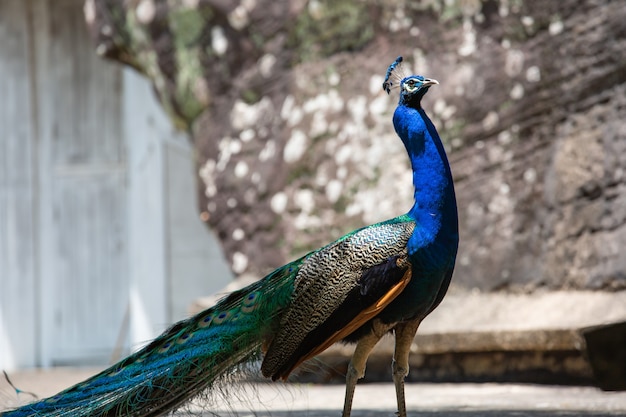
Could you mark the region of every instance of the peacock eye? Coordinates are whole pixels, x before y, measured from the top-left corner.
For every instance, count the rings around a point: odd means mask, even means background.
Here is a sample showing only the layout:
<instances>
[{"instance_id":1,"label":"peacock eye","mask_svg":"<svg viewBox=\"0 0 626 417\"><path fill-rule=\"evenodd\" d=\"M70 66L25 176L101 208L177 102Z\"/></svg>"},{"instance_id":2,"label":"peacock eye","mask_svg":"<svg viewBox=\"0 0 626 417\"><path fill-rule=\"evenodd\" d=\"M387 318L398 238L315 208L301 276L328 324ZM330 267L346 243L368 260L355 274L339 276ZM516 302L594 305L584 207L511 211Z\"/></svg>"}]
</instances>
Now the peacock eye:
<instances>
[{"instance_id":1,"label":"peacock eye","mask_svg":"<svg viewBox=\"0 0 626 417\"><path fill-rule=\"evenodd\" d=\"M405 84L406 90L409 92L414 92L417 88L417 84L416 80L412 79L409 79Z\"/></svg>"}]
</instances>

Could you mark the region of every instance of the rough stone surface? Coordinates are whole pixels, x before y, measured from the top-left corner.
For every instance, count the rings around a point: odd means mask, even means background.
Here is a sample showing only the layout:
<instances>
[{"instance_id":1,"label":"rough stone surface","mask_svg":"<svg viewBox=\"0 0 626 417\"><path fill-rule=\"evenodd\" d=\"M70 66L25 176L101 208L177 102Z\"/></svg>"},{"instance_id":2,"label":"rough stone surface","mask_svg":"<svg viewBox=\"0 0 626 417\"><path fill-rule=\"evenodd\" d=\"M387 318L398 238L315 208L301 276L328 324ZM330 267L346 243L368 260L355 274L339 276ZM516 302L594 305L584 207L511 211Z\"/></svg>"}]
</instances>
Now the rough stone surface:
<instances>
[{"instance_id":1,"label":"rough stone surface","mask_svg":"<svg viewBox=\"0 0 626 417\"><path fill-rule=\"evenodd\" d=\"M260 275L357 227L400 214L410 208L412 194L408 160L390 122L396 97L386 97L380 86L387 64L402 53L415 71L438 79L442 84L430 92L424 103L450 152L460 208L461 243L454 283L457 290L530 292L538 288L613 290L626 288L626 258L620 252L626 245L626 93L626 10L620 2L595 0L547 2L533 1L360 1L300 0L285 5L271 0L227 1L91 0L91 26L98 52L137 68L151 78L164 105L179 125L190 128L197 150L202 217L217 231L235 272Z\"/></svg>"}]
</instances>

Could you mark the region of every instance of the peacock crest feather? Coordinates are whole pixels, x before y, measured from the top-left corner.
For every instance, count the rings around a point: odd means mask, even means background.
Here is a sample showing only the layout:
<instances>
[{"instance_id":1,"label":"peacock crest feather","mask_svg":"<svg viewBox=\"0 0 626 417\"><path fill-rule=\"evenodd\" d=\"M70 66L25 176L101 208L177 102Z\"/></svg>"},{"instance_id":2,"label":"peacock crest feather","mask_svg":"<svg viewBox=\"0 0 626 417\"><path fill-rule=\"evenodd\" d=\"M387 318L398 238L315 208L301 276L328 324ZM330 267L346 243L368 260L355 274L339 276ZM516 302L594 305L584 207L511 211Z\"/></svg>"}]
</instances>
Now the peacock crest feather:
<instances>
[{"instance_id":1,"label":"peacock crest feather","mask_svg":"<svg viewBox=\"0 0 626 417\"><path fill-rule=\"evenodd\" d=\"M400 56L388 67L383 84L383 90L389 94L392 89L400 88L400 81L406 76L403 65L403 58L404 57Z\"/></svg>"}]
</instances>

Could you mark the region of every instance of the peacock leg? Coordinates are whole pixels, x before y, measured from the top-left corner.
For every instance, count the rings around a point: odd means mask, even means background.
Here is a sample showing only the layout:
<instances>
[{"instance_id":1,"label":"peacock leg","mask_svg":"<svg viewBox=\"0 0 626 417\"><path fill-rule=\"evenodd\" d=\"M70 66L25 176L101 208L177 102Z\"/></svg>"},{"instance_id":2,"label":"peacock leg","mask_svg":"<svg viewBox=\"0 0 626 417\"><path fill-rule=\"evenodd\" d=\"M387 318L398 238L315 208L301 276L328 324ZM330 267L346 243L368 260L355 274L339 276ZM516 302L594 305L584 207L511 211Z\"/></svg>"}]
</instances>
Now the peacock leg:
<instances>
[{"instance_id":1,"label":"peacock leg","mask_svg":"<svg viewBox=\"0 0 626 417\"><path fill-rule=\"evenodd\" d=\"M412 343L420 323L419 319L414 321L400 324L395 327L395 347L394 358L392 364L392 371L393 379L396 391L398 410L397 415L400 417L406 417L406 409L404 385L404 380L409 371L409 356Z\"/></svg>"},{"instance_id":2,"label":"peacock leg","mask_svg":"<svg viewBox=\"0 0 626 417\"><path fill-rule=\"evenodd\" d=\"M354 353L349 364L346 376L346 392L342 417L350 417L355 389L358 379L362 378L365 373L366 363L370 353L376 344L384 334L388 331L390 327L374 321L372 332L358 340Z\"/></svg>"}]
</instances>

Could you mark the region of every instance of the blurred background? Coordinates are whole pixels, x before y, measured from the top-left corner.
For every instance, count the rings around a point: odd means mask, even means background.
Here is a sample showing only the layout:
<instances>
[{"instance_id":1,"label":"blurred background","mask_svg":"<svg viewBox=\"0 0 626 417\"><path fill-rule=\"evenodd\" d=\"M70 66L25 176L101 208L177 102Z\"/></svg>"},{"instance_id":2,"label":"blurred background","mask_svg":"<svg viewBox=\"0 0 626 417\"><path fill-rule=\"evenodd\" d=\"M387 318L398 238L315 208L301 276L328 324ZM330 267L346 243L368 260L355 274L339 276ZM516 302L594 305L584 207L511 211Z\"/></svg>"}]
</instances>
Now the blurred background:
<instances>
[{"instance_id":1,"label":"blurred background","mask_svg":"<svg viewBox=\"0 0 626 417\"><path fill-rule=\"evenodd\" d=\"M385 95L381 87L387 65L403 54L406 71L438 79L423 103L446 144L456 184L462 238L452 287L443 304L421 325L409 379L416 381L510 381L600 385L609 389L626 388L626 296L626 10L618 1L409 0L241 0L0 0L0 368L9 370L66 365L103 365L137 347L177 320L210 303L202 297L218 292L235 278L236 287L355 228L404 213L412 204L411 174L405 152L392 127L391 116L398 97ZM301 375L304 380L327 381L342 379L351 350L334 346L320 360L325 364ZM368 366L368 380L389 379L390 344L382 342Z\"/></svg>"}]
</instances>

